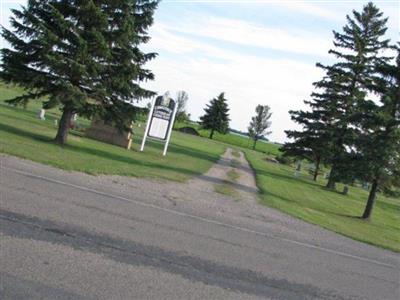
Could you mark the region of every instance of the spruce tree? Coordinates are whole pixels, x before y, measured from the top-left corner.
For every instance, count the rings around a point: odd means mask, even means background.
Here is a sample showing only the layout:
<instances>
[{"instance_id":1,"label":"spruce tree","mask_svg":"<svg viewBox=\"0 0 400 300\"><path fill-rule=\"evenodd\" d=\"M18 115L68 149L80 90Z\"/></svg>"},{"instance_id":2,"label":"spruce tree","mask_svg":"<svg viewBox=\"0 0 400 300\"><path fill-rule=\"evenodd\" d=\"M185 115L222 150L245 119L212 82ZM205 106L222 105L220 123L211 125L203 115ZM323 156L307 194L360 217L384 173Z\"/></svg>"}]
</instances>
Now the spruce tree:
<instances>
[{"instance_id":1,"label":"spruce tree","mask_svg":"<svg viewBox=\"0 0 400 300\"><path fill-rule=\"evenodd\" d=\"M328 188L335 189L335 183L341 180L351 180L358 169L354 145L359 133L357 126L359 115L358 111L366 101L366 97L378 75L376 71L376 66L389 60L389 57L382 56L381 51L390 48L389 41L383 37L387 29L386 26L387 18L383 18L382 14L374 4L368 3L361 12L353 11L353 17L347 16L347 23L343 28L343 33L334 31L334 49L328 52L334 55L338 61L329 67L318 63L317 66L325 71L325 75L322 79L314 84L315 90L312 94L312 100L304 102L310 106L312 111L308 113L300 111L291 113L294 120L305 126L305 132L290 132L298 146L306 143L302 150L321 148L323 141L325 141L324 160L331 165L331 171L327 185ZM313 148L311 143L318 140L317 144Z\"/></svg>"},{"instance_id":2,"label":"spruce tree","mask_svg":"<svg viewBox=\"0 0 400 300\"><path fill-rule=\"evenodd\" d=\"M377 192L381 189L388 188L392 185L400 183L400 50L398 49L398 54L395 65L384 63L376 67L381 77L376 78L373 85L375 92L380 95L381 102L378 104L372 101L364 104L364 110L360 110L364 117L360 121L361 133L357 142L357 146L361 160L360 177L366 181L371 182L371 187L366 206L362 218L369 219L371 215L377 196Z\"/></svg>"},{"instance_id":3,"label":"spruce tree","mask_svg":"<svg viewBox=\"0 0 400 300\"><path fill-rule=\"evenodd\" d=\"M332 89L338 93L337 98L331 98L329 94L327 101L333 101L337 103L337 109L339 113L331 130L332 144L330 161L332 168L327 187L334 188L336 182L346 177L352 177L351 170L359 168L351 162L357 162L351 158L354 154L349 152L353 147L358 134L354 124L358 115L357 109L366 101L366 95L370 91L377 74L375 67L379 64L388 61L389 57L382 56L382 51L390 48L388 39L383 38L387 29L386 25L387 19L372 2L363 7L362 13L353 10L353 18L347 15L347 23L343 28L343 33L334 31L334 43L335 49L328 51L337 58L338 62L331 66L317 65L327 72L329 80L323 80L315 84L316 88L324 90ZM315 96L324 97L324 93L315 93Z\"/></svg>"},{"instance_id":4,"label":"spruce tree","mask_svg":"<svg viewBox=\"0 0 400 300\"><path fill-rule=\"evenodd\" d=\"M248 128L248 132L249 136L253 139L253 149L255 149L257 141L261 138L268 134L272 133L271 132L266 130L271 126L271 124L270 119L272 115L270 111L270 107L266 105L257 105L256 110L256 115L252 117L251 121Z\"/></svg>"},{"instance_id":5,"label":"spruce tree","mask_svg":"<svg viewBox=\"0 0 400 300\"><path fill-rule=\"evenodd\" d=\"M225 98L224 93L221 93L218 97L211 100L209 105L208 103L204 109L205 113L200 119L202 128L210 130L209 138L212 139L215 131L220 132L218 133L226 134L229 128L229 110L227 102Z\"/></svg>"},{"instance_id":6,"label":"spruce tree","mask_svg":"<svg viewBox=\"0 0 400 300\"><path fill-rule=\"evenodd\" d=\"M0 78L6 82L15 83L25 88L26 94L8 101L14 104L23 104L28 101L48 97L42 106L46 109L60 107L62 115L55 141L61 145L66 142L72 115L76 113L89 117L97 114L104 118L108 118L116 122L118 126L123 127L127 113L131 113L131 107L127 105L126 101L138 100L152 96L152 92L139 87L140 82L153 79L153 73L143 68L144 64L156 55L152 53L143 53L137 46L148 41L147 30L152 23L157 1L114 0L110 1L78 0L51 0L37 1L31 0L19 10L13 10L14 15L11 19L12 30L2 29L2 36L11 45L11 49L1 49L2 60Z\"/></svg>"}]
</instances>

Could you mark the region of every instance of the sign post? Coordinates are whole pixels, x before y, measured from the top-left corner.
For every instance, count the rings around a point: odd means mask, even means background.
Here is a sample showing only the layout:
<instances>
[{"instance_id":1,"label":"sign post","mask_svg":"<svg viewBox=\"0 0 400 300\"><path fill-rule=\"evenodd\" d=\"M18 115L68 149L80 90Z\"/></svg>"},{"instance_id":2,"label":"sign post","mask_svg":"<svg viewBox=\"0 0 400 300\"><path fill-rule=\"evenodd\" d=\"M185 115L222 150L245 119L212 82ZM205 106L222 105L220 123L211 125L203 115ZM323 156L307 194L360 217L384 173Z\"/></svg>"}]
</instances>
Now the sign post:
<instances>
[{"instance_id":1,"label":"sign post","mask_svg":"<svg viewBox=\"0 0 400 300\"><path fill-rule=\"evenodd\" d=\"M165 143L163 152L163 156L166 155L169 143L176 114L177 110L177 106L176 101L169 97L168 92L162 96L157 97L152 103L143 138L140 151L143 151L147 137L158 140L164 141Z\"/></svg>"}]
</instances>

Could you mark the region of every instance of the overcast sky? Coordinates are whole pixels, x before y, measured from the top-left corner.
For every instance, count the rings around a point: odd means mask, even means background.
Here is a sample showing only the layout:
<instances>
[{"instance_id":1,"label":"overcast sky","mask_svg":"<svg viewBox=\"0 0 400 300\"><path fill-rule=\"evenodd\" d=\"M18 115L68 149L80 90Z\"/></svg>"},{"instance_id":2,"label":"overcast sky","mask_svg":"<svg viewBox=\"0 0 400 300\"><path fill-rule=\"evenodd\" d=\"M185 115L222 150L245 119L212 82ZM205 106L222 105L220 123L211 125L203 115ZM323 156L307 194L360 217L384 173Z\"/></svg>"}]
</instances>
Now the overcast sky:
<instances>
[{"instance_id":1,"label":"overcast sky","mask_svg":"<svg viewBox=\"0 0 400 300\"><path fill-rule=\"evenodd\" d=\"M332 63L332 58L327 53L332 44L332 30L340 30L345 24L345 16L354 9L359 10L369 1L350 1L346 0L332 1L293 1L288 0L260 1L163 0L156 12L154 24L150 31L151 42L143 48L147 51L156 52L160 55L146 66L155 73L156 80L145 85L161 94L168 90L173 97L178 90L185 90L189 95L188 110L194 120L198 120L206 103L221 92L225 92L230 107L231 127L245 131L257 104L269 105L273 113L270 140L282 143L286 138L284 130L298 127L290 120L288 110L304 108L303 100L308 98L312 90L312 82L321 78L322 74L315 66L315 62ZM394 41L398 41L400 28L399 21L400 8L399 1L373 1L389 19L387 36ZM1 24L7 26L11 8L15 8L26 1L1 0Z\"/></svg>"}]
</instances>

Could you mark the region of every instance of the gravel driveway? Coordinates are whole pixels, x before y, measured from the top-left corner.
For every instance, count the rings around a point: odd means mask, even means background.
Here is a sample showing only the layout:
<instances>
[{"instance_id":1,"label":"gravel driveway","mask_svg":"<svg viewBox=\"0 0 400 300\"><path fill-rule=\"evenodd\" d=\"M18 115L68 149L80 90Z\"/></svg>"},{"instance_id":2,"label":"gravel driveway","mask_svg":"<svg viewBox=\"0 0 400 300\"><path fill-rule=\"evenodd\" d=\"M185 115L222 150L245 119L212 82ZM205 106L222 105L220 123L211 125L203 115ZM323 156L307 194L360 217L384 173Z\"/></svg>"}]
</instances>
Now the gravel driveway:
<instances>
[{"instance_id":1,"label":"gravel driveway","mask_svg":"<svg viewBox=\"0 0 400 300\"><path fill-rule=\"evenodd\" d=\"M229 148L222 158L205 174L184 183L113 176L92 176L76 172L69 172L8 156L0 156L0 299L240 299L399 299L399 254L358 242L293 218L270 208L258 204L254 175L243 156L236 157ZM215 185L226 183L232 170L237 173L230 187L235 190L235 197L215 193Z\"/></svg>"}]
</instances>

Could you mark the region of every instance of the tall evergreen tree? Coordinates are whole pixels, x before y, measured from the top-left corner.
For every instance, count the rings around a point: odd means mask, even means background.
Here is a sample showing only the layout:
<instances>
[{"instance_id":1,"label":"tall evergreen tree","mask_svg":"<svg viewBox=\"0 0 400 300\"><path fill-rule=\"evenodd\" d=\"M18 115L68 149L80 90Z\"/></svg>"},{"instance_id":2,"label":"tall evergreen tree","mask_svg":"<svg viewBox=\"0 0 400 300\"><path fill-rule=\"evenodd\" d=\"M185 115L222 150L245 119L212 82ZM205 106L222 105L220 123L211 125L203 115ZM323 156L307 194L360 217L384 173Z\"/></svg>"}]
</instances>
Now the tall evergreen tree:
<instances>
[{"instance_id":1,"label":"tall evergreen tree","mask_svg":"<svg viewBox=\"0 0 400 300\"><path fill-rule=\"evenodd\" d=\"M248 132L249 136L253 139L253 149L255 149L257 141L261 138L268 134L272 133L271 132L266 130L271 126L271 121L269 121L272 115L270 111L270 107L266 105L257 105L256 110L256 115L252 117L251 121L248 128Z\"/></svg>"},{"instance_id":2,"label":"tall evergreen tree","mask_svg":"<svg viewBox=\"0 0 400 300\"><path fill-rule=\"evenodd\" d=\"M365 209L362 218L369 219L371 215L377 195L378 190L389 187L393 184L400 184L400 50L398 49L398 54L395 65L384 63L376 68L382 77L376 79L374 83L374 90L380 95L381 101L380 105L370 101L364 105L365 110L360 110L364 115L360 122L361 132L360 136L357 142L357 146L361 159L360 176L365 180L371 182L371 188Z\"/></svg>"},{"instance_id":3,"label":"tall evergreen tree","mask_svg":"<svg viewBox=\"0 0 400 300\"><path fill-rule=\"evenodd\" d=\"M22 96L8 100L14 104L23 104L28 101L48 97L42 106L47 109L58 106L63 111L55 141L61 145L66 142L72 115L76 113L90 117L95 114L112 119L120 126L124 125L126 115L130 110L125 101L150 97L153 93L140 87L139 82L153 79L153 73L143 68L144 63L155 57L154 53L143 53L137 46L148 41L147 30L153 21L153 13L157 6L157 1L115 0L111 1L99 0L45 0L41 1L29 0L26 6L14 11L11 20L12 31L2 27L2 37L11 44L11 49L1 49L2 60L0 78L8 83L15 83L25 88L27 92Z\"/></svg>"},{"instance_id":4,"label":"tall evergreen tree","mask_svg":"<svg viewBox=\"0 0 400 300\"><path fill-rule=\"evenodd\" d=\"M391 58L382 56L381 51L390 48L389 41L383 37L387 29L386 24L387 20L373 3L368 3L361 12L353 11L353 17L347 16L347 23L343 28L343 33L334 31L334 43L335 49L328 51L337 58L338 62L330 66L326 66L319 63L316 66L326 71L323 79L313 84L316 89L312 94L312 100L304 102L311 107L311 112L300 111L291 113L294 120L306 127L303 133L294 131L290 133L295 139L296 146L302 146L302 150L313 149L321 149L322 144L311 145L318 139L318 143L328 142L323 152L324 160L331 165L331 171L327 187L334 189L336 181L345 180L350 180L354 175L352 170L359 168L355 164L355 158L354 144L358 134L358 130L356 124L360 115L357 110L366 102L366 97L378 75L375 67Z\"/></svg>"},{"instance_id":5,"label":"tall evergreen tree","mask_svg":"<svg viewBox=\"0 0 400 300\"><path fill-rule=\"evenodd\" d=\"M220 132L218 133L226 134L229 128L229 110L227 102L227 98L226 100L223 92L218 97L211 100L204 110L205 114L200 118L202 128L210 130L209 138L212 139L215 131Z\"/></svg>"},{"instance_id":6,"label":"tall evergreen tree","mask_svg":"<svg viewBox=\"0 0 400 300\"><path fill-rule=\"evenodd\" d=\"M387 29L386 24L387 20L375 5L371 2L364 6L362 12L353 11L353 18L347 15L347 23L343 28L343 33L334 31L334 43L335 49L328 51L337 58L338 62L331 66L317 65L327 72L329 80L323 80L315 84L315 87L326 91L330 89L338 94L336 99L332 99L328 93L327 101L333 101L337 103L337 109L339 113L330 131L333 144L331 153L330 162L332 166L331 172L327 187L334 188L336 182L342 179L345 175L352 176L350 169L358 169L357 165L353 168L349 165L353 160L348 150L353 148L358 131L352 125L356 122L357 110L366 100L366 96L377 76L375 66L389 60L389 57L382 56L382 51L390 48L388 39L383 38ZM325 97L324 93L315 93L314 95L322 99Z\"/></svg>"}]
</instances>

